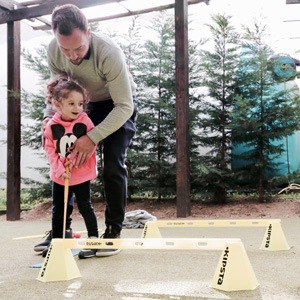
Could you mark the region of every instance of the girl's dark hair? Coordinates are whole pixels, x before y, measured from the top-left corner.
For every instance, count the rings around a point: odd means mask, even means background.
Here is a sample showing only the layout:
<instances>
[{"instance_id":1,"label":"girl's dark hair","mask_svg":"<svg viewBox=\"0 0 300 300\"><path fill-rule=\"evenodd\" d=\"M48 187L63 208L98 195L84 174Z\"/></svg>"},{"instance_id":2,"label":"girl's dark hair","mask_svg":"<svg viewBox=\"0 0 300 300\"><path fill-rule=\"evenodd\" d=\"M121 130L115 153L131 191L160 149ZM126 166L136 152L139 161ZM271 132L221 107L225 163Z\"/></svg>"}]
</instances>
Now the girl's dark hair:
<instances>
[{"instance_id":1,"label":"girl's dark hair","mask_svg":"<svg viewBox=\"0 0 300 300\"><path fill-rule=\"evenodd\" d=\"M57 30L59 34L68 36L72 34L73 30L76 28L80 29L82 32L87 33L88 29L88 23L86 17L78 7L72 4L64 4L66 5L59 6L54 9L52 13L52 27L54 34Z\"/></svg>"},{"instance_id":2,"label":"girl's dark hair","mask_svg":"<svg viewBox=\"0 0 300 300\"><path fill-rule=\"evenodd\" d=\"M52 80L47 86L47 93L46 98L47 104L53 105L53 100L57 100L59 102L63 101L61 100L67 98L72 91L75 91L81 94L82 94L84 101L84 110L86 110L87 103L86 96L86 91L80 84L73 80L68 79L68 77L64 75L60 75Z\"/></svg>"}]
</instances>

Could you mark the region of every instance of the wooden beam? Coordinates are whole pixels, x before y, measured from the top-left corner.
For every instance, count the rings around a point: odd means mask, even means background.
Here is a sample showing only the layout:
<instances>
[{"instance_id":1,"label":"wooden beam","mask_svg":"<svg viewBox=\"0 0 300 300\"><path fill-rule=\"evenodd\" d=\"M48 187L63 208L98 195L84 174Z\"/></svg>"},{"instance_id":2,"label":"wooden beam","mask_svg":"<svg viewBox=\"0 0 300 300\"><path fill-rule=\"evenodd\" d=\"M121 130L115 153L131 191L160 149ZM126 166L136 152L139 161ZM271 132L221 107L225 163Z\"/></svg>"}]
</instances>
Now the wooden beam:
<instances>
[{"instance_id":1,"label":"wooden beam","mask_svg":"<svg viewBox=\"0 0 300 300\"><path fill-rule=\"evenodd\" d=\"M124 0L84 0L86 1L78 0L55 0L57 1L45 2L42 4L32 7L28 7L15 9L0 13L0 24L6 23L12 21L18 21L23 19L27 19L39 17L46 15L51 14L54 8L59 5L68 4L74 4L80 8L84 8L99 5L117 2L126 1Z\"/></svg>"},{"instance_id":2,"label":"wooden beam","mask_svg":"<svg viewBox=\"0 0 300 300\"><path fill-rule=\"evenodd\" d=\"M188 8L187 0L175 0L175 52L176 64L175 68L176 86L176 133L177 155L177 189L176 193L177 205L177 217L186 217L191 215L190 194L190 161L189 147L190 143L189 126L189 89L188 68L189 64L188 59Z\"/></svg>"},{"instance_id":3,"label":"wooden beam","mask_svg":"<svg viewBox=\"0 0 300 300\"><path fill-rule=\"evenodd\" d=\"M20 94L20 22L7 22L7 62L8 66L7 71L7 87L8 91L7 100L7 221L20 220L20 171L21 141L21 113L20 105L21 107Z\"/></svg>"},{"instance_id":4,"label":"wooden beam","mask_svg":"<svg viewBox=\"0 0 300 300\"><path fill-rule=\"evenodd\" d=\"M26 6L24 2L21 3L17 1L13 0L0 0L0 8L3 8L7 10L13 10L19 8L25 8ZM37 4L39 3L35 3L35 5ZM35 2L37 2L36 0Z\"/></svg>"},{"instance_id":5,"label":"wooden beam","mask_svg":"<svg viewBox=\"0 0 300 300\"><path fill-rule=\"evenodd\" d=\"M0 7L1 9L10 10L14 9L14 5L13 5L12 1L6 0L0 0Z\"/></svg>"},{"instance_id":6,"label":"wooden beam","mask_svg":"<svg viewBox=\"0 0 300 300\"><path fill-rule=\"evenodd\" d=\"M13 10L16 8L26 8L25 3L26 2L21 3L14 1L4 0L0 0L0 15L1 13L5 14L7 11L8 10ZM51 22L43 18L38 18L40 17L36 18L36 19L42 22L47 26L47 24L50 29L51 27ZM34 1L36 6L38 1ZM29 19L30 21L34 21L35 20Z\"/></svg>"},{"instance_id":7,"label":"wooden beam","mask_svg":"<svg viewBox=\"0 0 300 300\"><path fill-rule=\"evenodd\" d=\"M0 0L0 24L7 23L5 22L19 20L36 18L47 25L35 26L31 27L35 30L47 30L51 29L51 24L46 20L38 17L48 14L51 14L55 6L64 4L68 3L72 3L76 5L81 8L84 8L92 6L111 3L124 1L126 0L93 0L85 1L75 0L71 1L57 0L48 1L46 5L44 0L38 1L28 1L17 5L18 9L12 10L13 4L7 0ZM112 19L137 15L165 9L174 8L174 3L169 5L161 6L153 8L120 14L112 16L102 17L88 20L89 23L102 21ZM195 4L203 2L209 5L209 0L189 0L187 4ZM9 8L9 11L1 11L1 3ZM37 5L33 7L25 7L32 5ZM16 4L18 2L12 1Z\"/></svg>"},{"instance_id":8,"label":"wooden beam","mask_svg":"<svg viewBox=\"0 0 300 300\"><path fill-rule=\"evenodd\" d=\"M103 21L132 16L139 15L156 11L162 10L171 9L175 7L175 4L171 4L167 5L163 5L158 7L145 9L134 11L127 11L129 12L119 14L102 17L94 18L92 19L88 19L88 23L100 22ZM43 25L40 26L33 26L31 27L35 30L47 30L51 29L51 26ZM187 2L190 6L190 4L195 4L203 2L207 3L208 0L191 0ZM126 8L125 5L124 8Z\"/></svg>"},{"instance_id":9,"label":"wooden beam","mask_svg":"<svg viewBox=\"0 0 300 300\"><path fill-rule=\"evenodd\" d=\"M26 1L21 3L26 6L30 6L40 4L42 4L46 1L44 0L34 0L30 1ZM56 0L47 0L48 2L52 2Z\"/></svg>"},{"instance_id":10,"label":"wooden beam","mask_svg":"<svg viewBox=\"0 0 300 300\"><path fill-rule=\"evenodd\" d=\"M134 11L129 11L125 13L109 16L96 18L87 20L91 23L94 22L96 22L103 21L112 19L125 17L143 14L162 10L171 9L175 7L175 4L171 4L167 5L164 5L152 8L145 9ZM188 1L188 4L196 4L202 2L206 0L192 0Z\"/></svg>"}]
</instances>

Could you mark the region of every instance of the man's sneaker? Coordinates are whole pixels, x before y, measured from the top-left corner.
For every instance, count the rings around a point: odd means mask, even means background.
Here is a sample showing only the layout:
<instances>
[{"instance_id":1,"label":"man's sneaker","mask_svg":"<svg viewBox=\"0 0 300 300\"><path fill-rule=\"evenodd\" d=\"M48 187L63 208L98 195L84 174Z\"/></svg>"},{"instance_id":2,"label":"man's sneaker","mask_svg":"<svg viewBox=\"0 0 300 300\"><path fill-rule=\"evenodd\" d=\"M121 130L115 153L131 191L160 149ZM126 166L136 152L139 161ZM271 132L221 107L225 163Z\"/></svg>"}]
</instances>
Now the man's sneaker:
<instances>
[{"instance_id":1,"label":"man's sneaker","mask_svg":"<svg viewBox=\"0 0 300 300\"><path fill-rule=\"evenodd\" d=\"M78 255L79 259L82 259L94 257L96 256L97 249L84 249L80 251ZM98 239L98 237L92 237L94 236L87 238L89 239Z\"/></svg>"},{"instance_id":2,"label":"man's sneaker","mask_svg":"<svg viewBox=\"0 0 300 300\"><path fill-rule=\"evenodd\" d=\"M46 257L47 254L50 246L50 243L42 252L42 257Z\"/></svg>"},{"instance_id":3,"label":"man's sneaker","mask_svg":"<svg viewBox=\"0 0 300 300\"><path fill-rule=\"evenodd\" d=\"M49 247L50 244L52 239L52 231L47 231L46 233L45 231L45 236L43 236L47 238L42 242L34 246L34 251L37 252L42 252L45 248Z\"/></svg>"},{"instance_id":4,"label":"man's sneaker","mask_svg":"<svg viewBox=\"0 0 300 300\"><path fill-rule=\"evenodd\" d=\"M46 257L48 251L51 243L52 238L52 233L48 235L51 236L51 238L49 244L46 246L42 252L42 257ZM71 239L69 238L73 238L73 235L71 227L69 230L66 230L66 238ZM44 243L46 241L45 239Z\"/></svg>"},{"instance_id":5,"label":"man's sneaker","mask_svg":"<svg viewBox=\"0 0 300 300\"><path fill-rule=\"evenodd\" d=\"M101 257L110 256L118 254L121 250L122 249L97 249L96 254L97 257ZM119 239L120 237L120 232L113 231L112 226L109 226L105 231L101 238L108 239ZM109 245L113 245L113 243L112 242L108 242L105 244Z\"/></svg>"}]
</instances>

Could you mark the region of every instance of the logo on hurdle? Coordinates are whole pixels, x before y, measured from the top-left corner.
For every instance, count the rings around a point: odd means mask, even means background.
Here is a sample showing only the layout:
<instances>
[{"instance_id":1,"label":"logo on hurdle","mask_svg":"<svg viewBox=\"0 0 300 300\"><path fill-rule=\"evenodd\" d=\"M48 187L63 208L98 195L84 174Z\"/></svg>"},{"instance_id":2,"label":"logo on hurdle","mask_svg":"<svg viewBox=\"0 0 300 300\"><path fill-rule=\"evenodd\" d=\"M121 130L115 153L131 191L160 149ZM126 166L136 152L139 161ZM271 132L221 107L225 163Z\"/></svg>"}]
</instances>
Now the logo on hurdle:
<instances>
[{"instance_id":1,"label":"logo on hurdle","mask_svg":"<svg viewBox=\"0 0 300 300\"><path fill-rule=\"evenodd\" d=\"M272 230L272 224L270 224L268 229L267 232L266 242L265 246L267 249L270 245L271 236Z\"/></svg>"},{"instance_id":2,"label":"logo on hurdle","mask_svg":"<svg viewBox=\"0 0 300 300\"><path fill-rule=\"evenodd\" d=\"M146 238L147 234L147 230L148 228L147 223L144 227L143 234L142 238Z\"/></svg>"},{"instance_id":3,"label":"logo on hurdle","mask_svg":"<svg viewBox=\"0 0 300 300\"><path fill-rule=\"evenodd\" d=\"M86 242L85 245L88 246L99 246L103 244L100 242Z\"/></svg>"},{"instance_id":4,"label":"logo on hurdle","mask_svg":"<svg viewBox=\"0 0 300 300\"><path fill-rule=\"evenodd\" d=\"M229 247L226 247L225 251L224 249L224 253L222 263L222 267L220 269L219 278L217 282L218 285L222 285L224 279L226 267L229 255Z\"/></svg>"},{"instance_id":5,"label":"logo on hurdle","mask_svg":"<svg viewBox=\"0 0 300 300\"><path fill-rule=\"evenodd\" d=\"M52 248L52 244L51 244L47 253L47 255L45 259L45 261L43 267L41 271L41 275L39 276L43 277L45 273L49 260Z\"/></svg>"}]
</instances>

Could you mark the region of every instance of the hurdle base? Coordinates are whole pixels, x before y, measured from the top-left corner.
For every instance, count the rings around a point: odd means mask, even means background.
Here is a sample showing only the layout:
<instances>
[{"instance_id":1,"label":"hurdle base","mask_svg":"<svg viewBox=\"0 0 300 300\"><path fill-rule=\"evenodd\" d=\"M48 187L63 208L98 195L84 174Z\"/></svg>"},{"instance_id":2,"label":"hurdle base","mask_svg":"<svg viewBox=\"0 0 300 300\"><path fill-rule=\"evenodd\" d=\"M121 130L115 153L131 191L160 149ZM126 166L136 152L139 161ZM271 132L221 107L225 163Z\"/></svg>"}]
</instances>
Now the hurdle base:
<instances>
[{"instance_id":1,"label":"hurdle base","mask_svg":"<svg viewBox=\"0 0 300 300\"><path fill-rule=\"evenodd\" d=\"M260 248L260 250L273 251L281 251L288 250L291 248L288 244L282 229L281 224L280 222L273 222L271 221L268 226L266 230L264 238Z\"/></svg>"},{"instance_id":2,"label":"hurdle base","mask_svg":"<svg viewBox=\"0 0 300 300\"><path fill-rule=\"evenodd\" d=\"M77 278L82 277L80 273L70 248L65 248L64 245L63 239L52 239L52 241L42 267L37 278L36 279L43 282L47 282L62 281L69 280ZM56 271L59 270L59 272Z\"/></svg>"},{"instance_id":3,"label":"hurdle base","mask_svg":"<svg viewBox=\"0 0 300 300\"><path fill-rule=\"evenodd\" d=\"M248 290L252 290L256 289L259 285L252 267L244 247L241 242L239 243L231 243L225 244L224 249L220 258L213 280L210 287L220 290L229 292L234 291Z\"/></svg>"}]
</instances>

